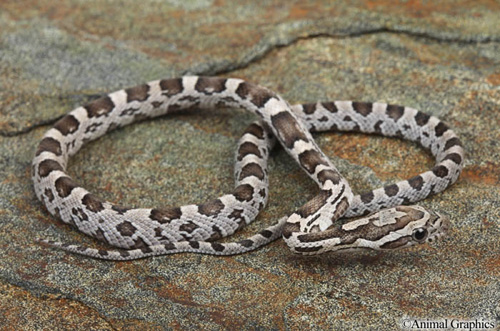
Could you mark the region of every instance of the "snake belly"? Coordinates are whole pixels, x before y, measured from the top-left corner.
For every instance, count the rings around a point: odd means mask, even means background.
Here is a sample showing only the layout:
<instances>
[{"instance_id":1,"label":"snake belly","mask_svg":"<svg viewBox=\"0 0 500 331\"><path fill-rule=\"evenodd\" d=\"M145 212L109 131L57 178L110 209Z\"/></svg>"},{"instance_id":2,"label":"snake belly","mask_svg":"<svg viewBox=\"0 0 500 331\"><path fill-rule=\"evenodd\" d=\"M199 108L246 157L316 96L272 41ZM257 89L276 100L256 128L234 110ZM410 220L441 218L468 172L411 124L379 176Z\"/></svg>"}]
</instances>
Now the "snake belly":
<instances>
[{"instance_id":1,"label":"snake belly","mask_svg":"<svg viewBox=\"0 0 500 331\"><path fill-rule=\"evenodd\" d=\"M35 192L51 214L86 234L117 248L113 250L103 250L42 240L65 250L102 259L125 260L179 252L192 252L221 255L239 254L258 248L282 236L294 252L304 254L317 254L333 250L358 248L391 249L408 246L416 240L406 233L427 226L427 239L437 238L448 225L444 217L419 207L398 207L386 210L377 216L348 222L340 228L333 227L333 222L344 214L348 217L363 215L385 208L416 202L431 194L440 192L457 180L463 163L464 152L456 135L438 119L410 108L376 103L372 104L346 101L290 106L278 95L262 87L237 79L187 76L181 78L156 81L132 88L115 92L76 109L61 119L45 135L39 145L33 163L33 176ZM239 143L235 166L236 186L234 192L198 205L150 209L125 207L102 200L79 185L66 174L67 161L87 142L96 139L114 129L144 118L151 118L193 107L204 109L217 108L221 106L246 109L260 116L263 123L253 123L246 131ZM336 130L365 132L398 137L418 142L436 157L437 163L433 169L412 178L354 197L348 183L316 145L308 131ZM251 237L234 243L218 243L212 241L232 234L244 225L250 223L266 204L268 194L267 159L275 138L320 187L320 193L294 213Z\"/></svg>"}]
</instances>

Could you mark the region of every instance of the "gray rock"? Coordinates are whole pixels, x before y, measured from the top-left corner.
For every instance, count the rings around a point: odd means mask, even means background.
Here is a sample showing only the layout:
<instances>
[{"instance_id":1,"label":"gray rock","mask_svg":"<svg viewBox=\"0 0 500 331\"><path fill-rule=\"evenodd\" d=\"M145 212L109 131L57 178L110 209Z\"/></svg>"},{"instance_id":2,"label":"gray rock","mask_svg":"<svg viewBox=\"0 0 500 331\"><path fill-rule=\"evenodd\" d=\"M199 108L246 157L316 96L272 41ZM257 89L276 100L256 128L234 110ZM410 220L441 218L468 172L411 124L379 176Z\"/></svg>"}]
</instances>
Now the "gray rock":
<instances>
[{"instance_id":1,"label":"gray rock","mask_svg":"<svg viewBox=\"0 0 500 331\"><path fill-rule=\"evenodd\" d=\"M397 329L403 319L479 318L500 323L499 306L500 169L499 164L500 51L499 8L494 2L475 6L468 2L391 2L301 3L221 5L212 1L174 1L84 2L67 0L56 4L13 2L0 3L0 289L0 325L26 329L167 329L196 328L224 329L245 328L288 329L363 327ZM87 259L35 244L37 236L100 247L104 246L49 216L35 196L29 174L32 155L41 136L59 116L99 95L154 79L175 76L183 73L214 74L244 78L276 90L291 102L346 99L389 102L413 107L443 118L460 136L468 153L466 166L458 182L443 193L425 200L421 204L449 214L454 224L448 239L435 245L389 253L338 254L308 258L292 255L282 240L243 256L219 257L184 254L119 263ZM232 190L233 156L236 140L255 116L238 110L194 111L128 126L84 147L70 162L69 173L91 191L112 201L135 206L163 206L202 202ZM316 135L318 143L359 192L418 174L433 165L432 157L416 145L397 140L356 134L325 133ZM270 204L255 221L229 240L242 238L292 212L315 194L317 188L280 148L270 160Z\"/></svg>"}]
</instances>

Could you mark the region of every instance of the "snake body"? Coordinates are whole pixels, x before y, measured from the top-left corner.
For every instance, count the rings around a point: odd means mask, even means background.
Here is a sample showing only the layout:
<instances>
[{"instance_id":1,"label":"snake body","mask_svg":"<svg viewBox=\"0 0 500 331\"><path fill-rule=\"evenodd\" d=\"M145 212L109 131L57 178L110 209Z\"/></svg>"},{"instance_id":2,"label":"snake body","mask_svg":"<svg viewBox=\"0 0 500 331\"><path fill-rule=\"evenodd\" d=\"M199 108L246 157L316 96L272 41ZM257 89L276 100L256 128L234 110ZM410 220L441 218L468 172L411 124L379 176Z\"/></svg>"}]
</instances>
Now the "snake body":
<instances>
[{"instance_id":1,"label":"snake body","mask_svg":"<svg viewBox=\"0 0 500 331\"><path fill-rule=\"evenodd\" d=\"M238 254L258 248L282 236L293 252L307 255L349 249L394 249L434 240L441 236L449 225L446 217L418 206L400 206L418 201L431 194L440 192L457 180L463 164L464 152L461 144L454 132L438 119L410 108L385 104L342 101L291 106L280 96L264 88L239 79L188 76L180 78L161 80L114 92L74 110L61 119L44 136L35 154L32 170L35 192L51 214L86 234L117 248L113 250L102 250L46 240L41 241L68 251L102 259L127 260L150 256L183 252L193 252L220 255ZM236 186L234 192L198 205L149 209L123 207L101 199L81 187L66 174L67 161L87 142L98 138L112 130L146 118L151 118L193 107L207 109L223 107L242 108L259 115L262 122L255 122L246 130L238 145L235 170ZM397 137L415 141L432 152L438 162L432 169L414 177L355 197L347 182L315 143L309 131L324 131L328 130L355 131ZM320 186L320 192L290 216L249 238L234 243L218 243L212 241L231 235L242 226L251 222L266 204L268 195L267 158L276 139L301 167ZM340 217L353 217L366 215L337 227L332 224Z\"/></svg>"}]
</instances>

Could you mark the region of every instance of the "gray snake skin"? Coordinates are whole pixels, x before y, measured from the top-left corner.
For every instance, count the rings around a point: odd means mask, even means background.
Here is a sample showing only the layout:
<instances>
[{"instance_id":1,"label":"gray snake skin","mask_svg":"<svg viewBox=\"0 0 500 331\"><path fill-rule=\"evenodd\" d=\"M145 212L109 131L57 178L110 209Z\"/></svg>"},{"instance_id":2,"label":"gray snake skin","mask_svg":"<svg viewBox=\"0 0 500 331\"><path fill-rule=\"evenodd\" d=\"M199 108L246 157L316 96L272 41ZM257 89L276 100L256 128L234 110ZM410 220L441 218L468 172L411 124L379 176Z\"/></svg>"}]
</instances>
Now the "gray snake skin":
<instances>
[{"instance_id":1,"label":"gray snake skin","mask_svg":"<svg viewBox=\"0 0 500 331\"><path fill-rule=\"evenodd\" d=\"M464 151L456 134L437 118L411 108L384 104L342 101L291 106L278 95L262 87L238 79L186 76L181 78L161 80L112 93L74 110L60 120L44 136L35 154L32 173L36 195L53 216L76 227L80 231L118 249L102 250L40 239L43 243L82 255L111 260L128 260L157 255L188 252L222 255L240 254L260 247L282 236L293 252L308 255L333 251L362 249L391 250L435 240L444 234L450 221L440 214L418 206L405 206L442 191L458 179L464 160ZM255 122L246 130L238 145L235 168L236 186L234 192L198 205L149 209L124 207L102 200L79 185L66 174L67 160L87 142L98 138L112 130L146 118L151 118L193 107L207 109L225 107L246 109L260 116L262 122ZM309 131L354 131L401 138L417 142L435 156L437 163L432 169L412 178L354 197L349 185L315 143ZM218 243L213 240L231 235L242 226L251 222L266 204L268 196L267 157L276 139L301 167L320 187L319 193L289 217L284 217L274 225L249 238L234 243ZM341 217L350 217L364 216L335 227L334 222Z\"/></svg>"}]
</instances>

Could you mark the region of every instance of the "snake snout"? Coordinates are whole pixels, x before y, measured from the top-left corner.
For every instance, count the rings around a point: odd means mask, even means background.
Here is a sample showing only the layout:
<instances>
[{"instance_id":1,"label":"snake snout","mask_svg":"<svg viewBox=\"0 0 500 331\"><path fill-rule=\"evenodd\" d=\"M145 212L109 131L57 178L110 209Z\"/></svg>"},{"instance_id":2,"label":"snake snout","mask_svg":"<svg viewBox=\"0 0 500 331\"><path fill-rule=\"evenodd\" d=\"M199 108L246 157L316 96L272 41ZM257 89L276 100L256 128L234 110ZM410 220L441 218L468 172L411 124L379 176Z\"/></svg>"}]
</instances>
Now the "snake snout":
<instances>
[{"instance_id":1,"label":"snake snout","mask_svg":"<svg viewBox=\"0 0 500 331\"><path fill-rule=\"evenodd\" d=\"M439 213L435 213L437 217L432 226L434 229L433 234L428 237L427 240L429 242L434 242L446 236L451 226L450 218L446 215L441 214Z\"/></svg>"}]
</instances>

